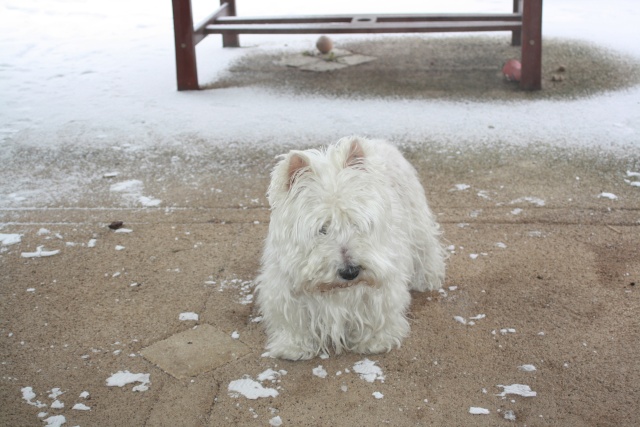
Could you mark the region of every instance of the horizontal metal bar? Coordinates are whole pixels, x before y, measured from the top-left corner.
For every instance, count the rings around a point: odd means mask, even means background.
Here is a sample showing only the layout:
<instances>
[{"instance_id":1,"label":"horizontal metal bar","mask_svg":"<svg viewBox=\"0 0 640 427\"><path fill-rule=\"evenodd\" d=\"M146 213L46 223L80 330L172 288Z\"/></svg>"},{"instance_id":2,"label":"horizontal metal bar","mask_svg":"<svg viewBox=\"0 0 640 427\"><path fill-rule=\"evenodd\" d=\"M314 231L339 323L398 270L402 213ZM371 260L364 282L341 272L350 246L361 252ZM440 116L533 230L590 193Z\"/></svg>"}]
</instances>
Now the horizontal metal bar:
<instances>
[{"instance_id":1,"label":"horizontal metal bar","mask_svg":"<svg viewBox=\"0 0 640 427\"><path fill-rule=\"evenodd\" d=\"M522 21L522 13L510 13L508 14L381 14L321 15L279 16L257 17L244 17L230 16L220 17L216 23L221 24L277 24L300 23L326 23L333 22L338 23L342 22L347 23L353 20L361 18L369 20L373 19L379 22L388 22L455 21Z\"/></svg>"},{"instance_id":2,"label":"horizontal metal bar","mask_svg":"<svg viewBox=\"0 0 640 427\"><path fill-rule=\"evenodd\" d=\"M318 34L322 33L333 34L366 33L400 33L429 32L447 32L510 31L520 30L522 26L521 22L511 21L472 21L450 22L433 21L425 22L379 22L351 23L299 23L277 24L212 24L205 27L205 34L235 33L240 34Z\"/></svg>"}]
</instances>

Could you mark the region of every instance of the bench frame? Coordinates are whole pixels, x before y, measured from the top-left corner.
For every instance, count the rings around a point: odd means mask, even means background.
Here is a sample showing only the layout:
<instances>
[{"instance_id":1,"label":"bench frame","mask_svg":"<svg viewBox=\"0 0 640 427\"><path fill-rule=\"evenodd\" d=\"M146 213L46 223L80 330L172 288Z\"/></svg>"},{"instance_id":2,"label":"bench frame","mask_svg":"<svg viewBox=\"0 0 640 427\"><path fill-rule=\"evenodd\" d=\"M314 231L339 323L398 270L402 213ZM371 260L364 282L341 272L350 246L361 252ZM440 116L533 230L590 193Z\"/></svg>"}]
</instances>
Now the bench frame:
<instances>
[{"instance_id":1,"label":"bench frame","mask_svg":"<svg viewBox=\"0 0 640 427\"><path fill-rule=\"evenodd\" d=\"M172 0L173 9L177 78L178 90L199 90L197 72L196 45L210 34L221 34L223 47L240 47L239 34L343 34L366 33L408 33L508 31L512 33L512 45L521 47L521 61L522 67L520 88L524 90L541 90L542 18L542 0L513 0L513 13L503 14L389 14L289 16L259 17L238 17L236 13L236 0L220 0L220 7L200 23L194 27L191 4L191 0Z\"/></svg>"}]
</instances>

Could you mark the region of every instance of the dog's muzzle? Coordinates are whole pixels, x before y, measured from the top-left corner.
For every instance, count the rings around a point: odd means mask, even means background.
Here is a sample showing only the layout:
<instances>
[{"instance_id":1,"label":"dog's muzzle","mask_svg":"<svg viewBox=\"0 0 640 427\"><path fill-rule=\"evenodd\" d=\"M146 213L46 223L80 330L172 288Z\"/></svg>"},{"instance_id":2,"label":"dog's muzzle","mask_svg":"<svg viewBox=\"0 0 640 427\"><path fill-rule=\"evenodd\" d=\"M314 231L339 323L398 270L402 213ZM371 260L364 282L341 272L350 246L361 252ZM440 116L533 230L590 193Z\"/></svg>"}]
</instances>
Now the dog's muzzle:
<instances>
[{"instance_id":1,"label":"dog's muzzle","mask_svg":"<svg viewBox=\"0 0 640 427\"><path fill-rule=\"evenodd\" d=\"M343 279L347 281L351 281L357 278L360 273L361 269L361 266L347 265L345 268L338 270L338 275Z\"/></svg>"}]
</instances>

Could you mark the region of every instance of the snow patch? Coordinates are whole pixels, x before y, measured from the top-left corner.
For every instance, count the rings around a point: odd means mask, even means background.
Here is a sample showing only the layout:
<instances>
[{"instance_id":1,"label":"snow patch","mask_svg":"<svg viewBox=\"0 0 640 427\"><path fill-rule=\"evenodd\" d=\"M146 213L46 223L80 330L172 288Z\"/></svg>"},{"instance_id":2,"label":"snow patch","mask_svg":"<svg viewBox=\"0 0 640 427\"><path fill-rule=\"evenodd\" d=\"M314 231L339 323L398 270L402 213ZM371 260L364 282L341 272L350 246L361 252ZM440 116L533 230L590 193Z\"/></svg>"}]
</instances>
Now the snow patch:
<instances>
[{"instance_id":1,"label":"snow patch","mask_svg":"<svg viewBox=\"0 0 640 427\"><path fill-rule=\"evenodd\" d=\"M143 195L144 185L142 181L134 179L115 183L110 186L110 191L113 192L122 194L123 198L133 203L138 203L145 207L155 207L161 204L162 200Z\"/></svg>"},{"instance_id":2,"label":"snow patch","mask_svg":"<svg viewBox=\"0 0 640 427\"><path fill-rule=\"evenodd\" d=\"M91 409L90 407L82 403L77 403L71 408L74 410L86 411L90 411Z\"/></svg>"},{"instance_id":3,"label":"snow patch","mask_svg":"<svg viewBox=\"0 0 640 427\"><path fill-rule=\"evenodd\" d=\"M53 401L50 406L53 409L60 409L64 408L64 403L56 399L56 400Z\"/></svg>"},{"instance_id":4,"label":"snow patch","mask_svg":"<svg viewBox=\"0 0 640 427\"><path fill-rule=\"evenodd\" d=\"M179 314L179 320L182 321L197 321L199 320L199 316L197 313L193 312L184 312Z\"/></svg>"},{"instance_id":5,"label":"snow patch","mask_svg":"<svg viewBox=\"0 0 640 427\"><path fill-rule=\"evenodd\" d=\"M514 200L509 203L512 204L523 203L525 202L533 204L540 207L545 206L545 201L542 199L535 197L525 196L527 197L522 197Z\"/></svg>"},{"instance_id":6,"label":"snow patch","mask_svg":"<svg viewBox=\"0 0 640 427\"><path fill-rule=\"evenodd\" d=\"M48 396L49 398L54 399L63 394L65 393L61 391L60 388L54 388L48 391L51 393Z\"/></svg>"},{"instance_id":7,"label":"snow patch","mask_svg":"<svg viewBox=\"0 0 640 427\"><path fill-rule=\"evenodd\" d=\"M511 410L507 410L506 412L505 410L504 416L503 416L505 420L512 421L516 421L516 417L515 413Z\"/></svg>"},{"instance_id":8,"label":"snow patch","mask_svg":"<svg viewBox=\"0 0 640 427\"><path fill-rule=\"evenodd\" d=\"M21 242L21 234L0 234L0 244L7 246L19 243Z\"/></svg>"},{"instance_id":9,"label":"snow patch","mask_svg":"<svg viewBox=\"0 0 640 427\"><path fill-rule=\"evenodd\" d=\"M32 388L33 387L23 387L21 390L22 394L22 398L30 405L40 408L47 407L47 405L36 400L35 402L32 400L36 398L36 395Z\"/></svg>"},{"instance_id":10,"label":"snow patch","mask_svg":"<svg viewBox=\"0 0 640 427\"><path fill-rule=\"evenodd\" d=\"M259 398L272 397L276 397L279 395L278 391L272 388L265 388L260 383L249 378L244 378L242 379L236 380L229 382L228 391L232 397L238 397L238 395L242 395L247 398L254 400Z\"/></svg>"},{"instance_id":11,"label":"snow patch","mask_svg":"<svg viewBox=\"0 0 640 427\"><path fill-rule=\"evenodd\" d=\"M257 380L261 382L267 380L274 381L281 376L286 375L288 371L284 370L276 371L272 369L269 368L261 373L257 376Z\"/></svg>"},{"instance_id":12,"label":"snow patch","mask_svg":"<svg viewBox=\"0 0 640 427\"><path fill-rule=\"evenodd\" d=\"M469 413L475 415L486 415L490 414L490 411L487 409L479 407L470 407L469 409Z\"/></svg>"},{"instance_id":13,"label":"snow patch","mask_svg":"<svg viewBox=\"0 0 640 427\"><path fill-rule=\"evenodd\" d=\"M354 371L359 374L360 378L361 378L368 382L373 382L376 380L383 382L385 378L382 371L380 367L375 365L377 363L366 358L361 361L356 362L353 367Z\"/></svg>"},{"instance_id":14,"label":"snow patch","mask_svg":"<svg viewBox=\"0 0 640 427\"><path fill-rule=\"evenodd\" d=\"M618 195L617 197L615 194L607 192L603 192L598 195L598 198L604 198L612 200L614 200L618 199Z\"/></svg>"},{"instance_id":15,"label":"snow patch","mask_svg":"<svg viewBox=\"0 0 640 427\"><path fill-rule=\"evenodd\" d=\"M504 398L508 393L509 394L519 395L525 397L534 397L538 394L536 392L531 390L530 386L521 384L514 384L505 386L503 385L498 385L497 387L503 388L503 392L496 395Z\"/></svg>"},{"instance_id":16,"label":"snow patch","mask_svg":"<svg viewBox=\"0 0 640 427\"><path fill-rule=\"evenodd\" d=\"M132 391L138 391L142 392L148 390L148 384L150 384L150 374L137 373L137 374L130 373L129 371L120 371L114 374L106 380L106 385L110 387L116 386L118 387L122 387L128 384L139 382L140 384L132 388Z\"/></svg>"},{"instance_id":17,"label":"snow patch","mask_svg":"<svg viewBox=\"0 0 640 427\"><path fill-rule=\"evenodd\" d=\"M34 258L47 257L56 255L61 252L59 251L61 250L56 250L48 251L43 249L44 246L38 246L35 252L23 252L21 253L21 257L26 258Z\"/></svg>"},{"instance_id":18,"label":"snow patch","mask_svg":"<svg viewBox=\"0 0 640 427\"><path fill-rule=\"evenodd\" d=\"M47 423L46 426L49 427L59 427L66 423L66 418L62 415L55 415L57 416L52 416L43 420L43 421Z\"/></svg>"},{"instance_id":19,"label":"snow patch","mask_svg":"<svg viewBox=\"0 0 640 427\"><path fill-rule=\"evenodd\" d=\"M320 365L317 367L312 369L312 374L320 378L326 378L328 374L326 370L324 369L322 365Z\"/></svg>"},{"instance_id":20,"label":"snow patch","mask_svg":"<svg viewBox=\"0 0 640 427\"><path fill-rule=\"evenodd\" d=\"M458 322L464 325L468 324L467 323L466 319L464 317L460 316L456 316L452 317Z\"/></svg>"}]
</instances>

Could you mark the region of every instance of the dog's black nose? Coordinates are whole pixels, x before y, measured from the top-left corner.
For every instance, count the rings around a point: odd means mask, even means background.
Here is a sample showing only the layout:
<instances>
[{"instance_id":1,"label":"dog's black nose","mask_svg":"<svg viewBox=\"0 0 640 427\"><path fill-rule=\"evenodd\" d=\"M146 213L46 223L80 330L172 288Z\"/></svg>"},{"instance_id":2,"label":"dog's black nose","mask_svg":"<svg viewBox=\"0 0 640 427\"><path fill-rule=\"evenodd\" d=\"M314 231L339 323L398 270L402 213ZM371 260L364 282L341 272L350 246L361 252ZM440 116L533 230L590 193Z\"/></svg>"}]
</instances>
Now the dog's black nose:
<instances>
[{"instance_id":1,"label":"dog's black nose","mask_svg":"<svg viewBox=\"0 0 640 427\"><path fill-rule=\"evenodd\" d=\"M361 268L360 266L347 265L344 269L342 269L338 270L338 273L341 278L348 281L355 280L353 279L357 278L360 272Z\"/></svg>"}]
</instances>

